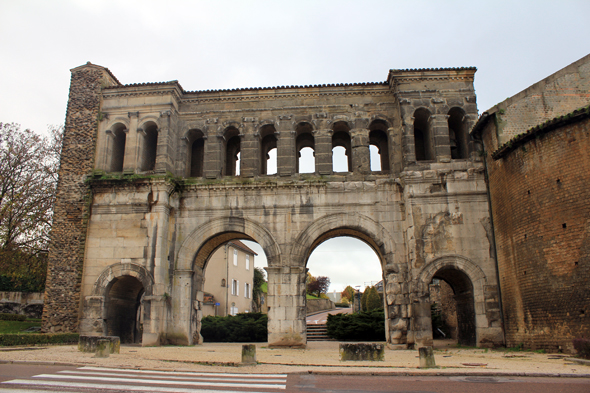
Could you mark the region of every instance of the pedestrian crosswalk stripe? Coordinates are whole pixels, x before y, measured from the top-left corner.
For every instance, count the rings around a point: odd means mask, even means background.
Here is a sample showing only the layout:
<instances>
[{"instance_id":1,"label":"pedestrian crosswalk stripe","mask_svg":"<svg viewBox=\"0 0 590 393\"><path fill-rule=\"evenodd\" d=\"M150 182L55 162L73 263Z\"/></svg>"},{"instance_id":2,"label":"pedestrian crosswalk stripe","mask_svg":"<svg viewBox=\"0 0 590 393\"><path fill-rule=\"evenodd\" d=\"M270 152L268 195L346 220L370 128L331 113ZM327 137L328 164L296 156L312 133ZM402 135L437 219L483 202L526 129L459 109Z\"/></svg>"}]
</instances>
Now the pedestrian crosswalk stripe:
<instances>
[{"instance_id":1,"label":"pedestrian crosswalk stripe","mask_svg":"<svg viewBox=\"0 0 590 393\"><path fill-rule=\"evenodd\" d=\"M226 378L219 376L212 377L206 376L177 375L165 376L168 379L191 381L226 381L252 383L252 382L267 383L286 383L286 377L281 379L259 378L248 378L248 374L237 374L241 377L239 379L237 375L230 378ZM86 375L109 377L131 377L134 375L114 371L110 372L90 371L76 371L66 370L64 371L60 371L59 374ZM162 378L162 375L141 375L141 378L153 379ZM205 373L200 375L206 375Z\"/></svg>"},{"instance_id":2,"label":"pedestrian crosswalk stripe","mask_svg":"<svg viewBox=\"0 0 590 393\"><path fill-rule=\"evenodd\" d=\"M234 373L219 373L197 372L193 372L185 371L187 372L175 371L158 371L134 369L105 368L100 367L85 366L77 369L80 370L108 371L121 372L142 373L154 375L158 374L167 375L180 375L203 376L237 377L252 378L252 377L259 378L287 378L287 374L256 374Z\"/></svg>"},{"instance_id":3,"label":"pedestrian crosswalk stripe","mask_svg":"<svg viewBox=\"0 0 590 393\"><path fill-rule=\"evenodd\" d=\"M204 386L226 387L241 388L247 387L252 388L262 388L285 389L285 385L281 384L269 384L247 383L225 382L209 382L187 381L179 381L160 379L150 380L152 379L139 378L101 377L70 375L44 374L34 376L34 378L43 379L63 379L86 380L90 380L106 382L120 382L160 384L169 385L183 385Z\"/></svg>"},{"instance_id":4,"label":"pedestrian crosswalk stripe","mask_svg":"<svg viewBox=\"0 0 590 393\"><path fill-rule=\"evenodd\" d=\"M26 380L17 379L15 380L7 381L2 383L7 383L19 385L25 385L49 387L59 387L83 389L106 390L120 390L125 391L148 392L171 393L244 393L244 391L228 390L197 389L174 387L143 386L135 385L111 385L75 382L52 381ZM248 393L269 393L267 392L254 392L248 391ZM38 390L27 390L31 392L38 392ZM22 393L22 390L15 390L15 392ZM44 393L48 391L40 391Z\"/></svg>"}]
</instances>

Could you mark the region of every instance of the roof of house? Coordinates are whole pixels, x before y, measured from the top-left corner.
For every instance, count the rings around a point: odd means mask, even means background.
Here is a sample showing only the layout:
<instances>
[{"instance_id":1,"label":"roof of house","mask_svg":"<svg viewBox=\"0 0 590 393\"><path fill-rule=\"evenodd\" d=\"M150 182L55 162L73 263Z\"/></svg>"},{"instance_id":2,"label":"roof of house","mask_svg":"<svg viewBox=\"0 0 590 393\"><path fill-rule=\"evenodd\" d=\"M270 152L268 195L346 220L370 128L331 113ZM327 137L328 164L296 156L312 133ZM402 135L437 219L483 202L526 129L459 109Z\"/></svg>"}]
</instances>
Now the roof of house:
<instances>
[{"instance_id":1,"label":"roof of house","mask_svg":"<svg viewBox=\"0 0 590 393\"><path fill-rule=\"evenodd\" d=\"M257 255L259 255L239 240L233 240L229 242L231 245L247 253L251 254L255 256Z\"/></svg>"}]
</instances>

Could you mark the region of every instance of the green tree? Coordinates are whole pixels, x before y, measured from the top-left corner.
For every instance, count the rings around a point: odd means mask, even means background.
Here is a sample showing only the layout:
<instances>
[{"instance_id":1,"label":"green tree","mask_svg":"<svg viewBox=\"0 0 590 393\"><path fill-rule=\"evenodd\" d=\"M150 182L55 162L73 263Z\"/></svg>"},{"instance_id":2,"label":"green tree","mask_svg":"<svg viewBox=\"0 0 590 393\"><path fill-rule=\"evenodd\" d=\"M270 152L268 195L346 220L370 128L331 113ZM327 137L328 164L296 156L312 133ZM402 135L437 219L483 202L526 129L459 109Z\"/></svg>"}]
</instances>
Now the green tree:
<instances>
[{"instance_id":1,"label":"green tree","mask_svg":"<svg viewBox=\"0 0 590 393\"><path fill-rule=\"evenodd\" d=\"M367 289L366 292L369 292L368 293L366 301L366 311L378 310L383 308L383 307L380 296L379 295L376 288L374 286Z\"/></svg>"},{"instance_id":2,"label":"green tree","mask_svg":"<svg viewBox=\"0 0 590 393\"><path fill-rule=\"evenodd\" d=\"M361 297L361 311L367 311L367 300L369 289L370 288L366 288Z\"/></svg>"},{"instance_id":3,"label":"green tree","mask_svg":"<svg viewBox=\"0 0 590 393\"><path fill-rule=\"evenodd\" d=\"M257 266L254 270L253 288L252 293L253 301L255 308L259 311L261 307L261 303L262 285L266 282L264 270Z\"/></svg>"}]
</instances>

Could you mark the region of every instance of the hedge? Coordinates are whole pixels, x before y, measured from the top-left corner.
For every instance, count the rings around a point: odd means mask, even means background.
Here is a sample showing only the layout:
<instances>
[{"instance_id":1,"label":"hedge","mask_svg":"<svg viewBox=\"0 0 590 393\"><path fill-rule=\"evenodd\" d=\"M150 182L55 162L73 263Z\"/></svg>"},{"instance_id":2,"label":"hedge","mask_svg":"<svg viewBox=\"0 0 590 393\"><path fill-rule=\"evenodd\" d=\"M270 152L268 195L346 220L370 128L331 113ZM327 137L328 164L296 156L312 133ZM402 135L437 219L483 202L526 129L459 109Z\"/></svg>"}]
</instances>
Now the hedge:
<instances>
[{"instance_id":1,"label":"hedge","mask_svg":"<svg viewBox=\"0 0 590 393\"><path fill-rule=\"evenodd\" d=\"M205 342L266 342L268 334L267 329L268 318L266 314L258 313L245 313L234 316L220 317L208 316L201 319L201 334Z\"/></svg>"},{"instance_id":2,"label":"hedge","mask_svg":"<svg viewBox=\"0 0 590 393\"><path fill-rule=\"evenodd\" d=\"M0 334L0 346L18 346L35 345L58 344L74 344L78 342L79 338L79 334L75 333L65 333L49 334L33 333L31 334Z\"/></svg>"},{"instance_id":3,"label":"hedge","mask_svg":"<svg viewBox=\"0 0 590 393\"><path fill-rule=\"evenodd\" d=\"M8 321L25 321L26 319L26 315L15 314L7 313L0 313L0 322L1 320Z\"/></svg>"},{"instance_id":4,"label":"hedge","mask_svg":"<svg viewBox=\"0 0 590 393\"><path fill-rule=\"evenodd\" d=\"M328 315L327 324L327 333L330 337L340 341L385 341L385 317L383 309L351 314L342 314Z\"/></svg>"}]
</instances>

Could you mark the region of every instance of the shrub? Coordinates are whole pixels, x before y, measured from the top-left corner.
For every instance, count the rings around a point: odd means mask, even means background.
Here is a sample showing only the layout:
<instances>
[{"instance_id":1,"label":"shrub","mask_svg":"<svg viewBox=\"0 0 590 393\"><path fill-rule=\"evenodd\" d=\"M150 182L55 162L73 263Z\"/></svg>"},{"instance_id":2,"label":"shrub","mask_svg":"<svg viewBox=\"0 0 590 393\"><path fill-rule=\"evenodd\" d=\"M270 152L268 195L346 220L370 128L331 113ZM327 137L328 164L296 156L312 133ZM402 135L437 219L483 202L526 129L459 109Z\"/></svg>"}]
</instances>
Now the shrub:
<instances>
[{"instance_id":1,"label":"shrub","mask_svg":"<svg viewBox=\"0 0 590 393\"><path fill-rule=\"evenodd\" d=\"M58 334L0 334L0 346L19 346L28 345L51 344L73 344L78 342L80 336L76 333L62 333Z\"/></svg>"},{"instance_id":2,"label":"shrub","mask_svg":"<svg viewBox=\"0 0 590 393\"><path fill-rule=\"evenodd\" d=\"M219 317L210 316L204 317L201 321L201 334L205 342L266 342L268 334L267 329L268 318L266 314L258 313L243 313L235 316Z\"/></svg>"},{"instance_id":3,"label":"shrub","mask_svg":"<svg viewBox=\"0 0 590 393\"><path fill-rule=\"evenodd\" d=\"M582 358L589 359L590 359L590 339L584 338L578 338L573 340L573 345L575 350L577 351L577 355Z\"/></svg>"},{"instance_id":4,"label":"shrub","mask_svg":"<svg viewBox=\"0 0 590 393\"><path fill-rule=\"evenodd\" d=\"M9 321L25 321L26 317L26 315L13 314L7 313L0 313L0 320Z\"/></svg>"},{"instance_id":5,"label":"shrub","mask_svg":"<svg viewBox=\"0 0 590 393\"><path fill-rule=\"evenodd\" d=\"M385 317L383 309L379 310L374 310L367 312L363 312L352 314L342 314L328 315L327 326L327 333L330 337L340 341L385 341L385 325L384 321Z\"/></svg>"}]
</instances>

